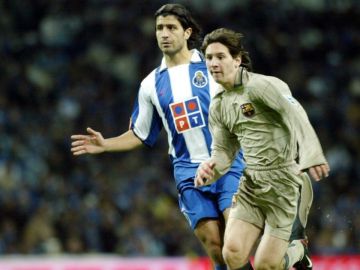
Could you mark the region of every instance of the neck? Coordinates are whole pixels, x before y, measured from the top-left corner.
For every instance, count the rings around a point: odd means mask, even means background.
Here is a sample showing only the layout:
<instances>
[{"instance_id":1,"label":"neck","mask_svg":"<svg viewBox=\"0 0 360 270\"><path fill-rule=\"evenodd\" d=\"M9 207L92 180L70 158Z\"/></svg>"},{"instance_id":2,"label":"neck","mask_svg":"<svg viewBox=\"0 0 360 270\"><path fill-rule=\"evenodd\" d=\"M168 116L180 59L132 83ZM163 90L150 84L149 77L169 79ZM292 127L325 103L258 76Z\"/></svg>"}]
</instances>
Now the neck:
<instances>
[{"instance_id":1,"label":"neck","mask_svg":"<svg viewBox=\"0 0 360 270\"><path fill-rule=\"evenodd\" d=\"M168 68L184 64L186 64L190 63L192 53L191 51L187 49L184 49L172 55L168 54L164 54L165 61L166 65Z\"/></svg>"},{"instance_id":2,"label":"neck","mask_svg":"<svg viewBox=\"0 0 360 270\"><path fill-rule=\"evenodd\" d=\"M242 67L240 66L237 71L235 77L234 84L234 88L236 88L243 85L243 75L244 67Z\"/></svg>"},{"instance_id":3,"label":"neck","mask_svg":"<svg viewBox=\"0 0 360 270\"><path fill-rule=\"evenodd\" d=\"M226 91L230 91L234 89L234 85L231 83L226 83L221 85L223 86L223 87Z\"/></svg>"}]
</instances>

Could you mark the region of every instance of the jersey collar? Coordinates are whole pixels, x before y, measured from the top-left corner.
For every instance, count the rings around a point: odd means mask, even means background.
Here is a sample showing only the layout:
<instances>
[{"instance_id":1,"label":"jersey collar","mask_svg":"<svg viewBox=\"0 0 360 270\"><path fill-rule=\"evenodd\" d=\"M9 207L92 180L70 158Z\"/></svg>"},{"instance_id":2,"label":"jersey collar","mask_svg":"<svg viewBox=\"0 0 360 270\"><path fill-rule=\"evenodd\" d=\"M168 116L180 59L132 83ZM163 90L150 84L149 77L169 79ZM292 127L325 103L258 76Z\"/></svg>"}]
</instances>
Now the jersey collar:
<instances>
[{"instance_id":1,"label":"jersey collar","mask_svg":"<svg viewBox=\"0 0 360 270\"><path fill-rule=\"evenodd\" d=\"M190 63L196 63L204 61L202 54L196 49L193 49L191 58ZM167 69L166 62L165 63L165 59L163 56L161 63L161 65L159 67L159 72L161 72L166 69Z\"/></svg>"},{"instance_id":2,"label":"jersey collar","mask_svg":"<svg viewBox=\"0 0 360 270\"><path fill-rule=\"evenodd\" d=\"M238 72L239 76L238 76L236 84L232 90L232 91L235 90L241 89L246 85L249 80L250 72L245 69L247 68L242 67L241 68ZM220 84L217 90L216 89L215 96L216 96L226 91Z\"/></svg>"}]
</instances>

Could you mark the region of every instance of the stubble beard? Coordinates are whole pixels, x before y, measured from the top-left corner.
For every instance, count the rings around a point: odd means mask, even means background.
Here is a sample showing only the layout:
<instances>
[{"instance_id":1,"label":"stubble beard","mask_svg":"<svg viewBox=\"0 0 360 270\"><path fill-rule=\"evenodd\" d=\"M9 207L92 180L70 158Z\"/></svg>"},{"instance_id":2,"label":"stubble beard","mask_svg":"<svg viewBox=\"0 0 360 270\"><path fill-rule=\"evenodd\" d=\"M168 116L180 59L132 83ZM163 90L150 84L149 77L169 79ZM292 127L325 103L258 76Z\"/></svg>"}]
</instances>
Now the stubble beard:
<instances>
[{"instance_id":1,"label":"stubble beard","mask_svg":"<svg viewBox=\"0 0 360 270\"><path fill-rule=\"evenodd\" d=\"M162 48L162 50L163 54L169 56L169 57L173 57L174 56L180 52L182 48L180 47L168 47L166 48Z\"/></svg>"}]
</instances>

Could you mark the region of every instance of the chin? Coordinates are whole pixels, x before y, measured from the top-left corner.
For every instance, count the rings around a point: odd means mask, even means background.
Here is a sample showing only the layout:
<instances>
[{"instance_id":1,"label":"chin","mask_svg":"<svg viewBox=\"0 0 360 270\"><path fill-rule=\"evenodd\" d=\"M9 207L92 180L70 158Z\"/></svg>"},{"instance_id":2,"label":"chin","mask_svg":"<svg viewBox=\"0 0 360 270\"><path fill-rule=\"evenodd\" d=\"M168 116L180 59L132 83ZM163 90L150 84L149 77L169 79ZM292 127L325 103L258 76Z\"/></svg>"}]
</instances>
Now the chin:
<instances>
[{"instance_id":1,"label":"chin","mask_svg":"<svg viewBox=\"0 0 360 270\"><path fill-rule=\"evenodd\" d=\"M215 76L213 76L214 80L218 83L221 83L222 81L219 77Z\"/></svg>"},{"instance_id":2,"label":"chin","mask_svg":"<svg viewBox=\"0 0 360 270\"><path fill-rule=\"evenodd\" d=\"M162 50L168 52L173 53L171 52L176 52L176 49L172 46L169 45L167 46L162 47Z\"/></svg>"}]
</instances>

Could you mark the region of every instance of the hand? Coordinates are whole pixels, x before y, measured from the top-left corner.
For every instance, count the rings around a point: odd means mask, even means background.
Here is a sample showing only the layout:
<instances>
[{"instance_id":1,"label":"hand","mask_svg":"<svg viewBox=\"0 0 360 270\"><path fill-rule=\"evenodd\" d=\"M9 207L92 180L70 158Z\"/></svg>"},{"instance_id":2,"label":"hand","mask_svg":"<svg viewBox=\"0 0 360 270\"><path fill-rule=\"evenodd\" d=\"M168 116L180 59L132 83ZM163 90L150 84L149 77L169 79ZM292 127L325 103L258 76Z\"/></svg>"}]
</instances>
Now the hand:
<instances>
[{"instance_id":1,"label":"hand","mask_svg":"<svg viewBox=\"0 0 360 270\"><path fill-rule=\"evenodd\" d=\"M325 177L328 177L330 169L328 164L320 164L322 165L317 165L309 168L308 171L311 176L315 181L319 181Z\"/></svg>"},{"instance_id":2,"label":"hand","mask_svg":"<svg viewBox=\"0 0 360 270\"><path fill-rule=\"evenodd\" d=\"M194 180L195 187L198 187L203 186L207 184L214 178L215 174L214 170L215 164L214 162L209 161L205 161L200 164L197 170L196 176Z\"/></svg>"},{"instance_id":3,"label":"hand","mask_svg":"<svg viewBox=\"0 0 360 270\"><path fill-rule=\"evenodd\" d=\"M72 154L76 156L88 153L91 154L95 154L104 152L105 150L104 143L105 145L105 140L100 132L98 132L88 127L86 131L90 134L88 135L72 135L71 138L73 140L71 150Z\"/></svg>"}]
</instances>

